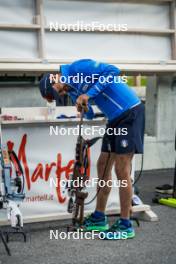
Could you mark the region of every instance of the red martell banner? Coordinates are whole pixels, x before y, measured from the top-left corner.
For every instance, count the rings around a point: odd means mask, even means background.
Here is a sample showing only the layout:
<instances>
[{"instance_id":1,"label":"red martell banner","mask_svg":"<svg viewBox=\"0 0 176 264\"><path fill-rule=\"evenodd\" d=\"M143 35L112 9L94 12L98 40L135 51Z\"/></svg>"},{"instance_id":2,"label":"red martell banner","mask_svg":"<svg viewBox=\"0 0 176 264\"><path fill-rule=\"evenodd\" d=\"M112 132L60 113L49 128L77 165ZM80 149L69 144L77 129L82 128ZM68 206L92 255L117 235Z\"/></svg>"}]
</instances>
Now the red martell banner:
<instances>
[{"instance_id":1,"label":"red martell banner","mask_svg":"<svg viewBox=\"0 0 176 264\"><path fill-rule=\"evenodd\" d=\"M26 197L21 207L25 219L35 219L44 217L55 218L59 218L60 216L67 215L67 202L68 200L67 191L62 183L67 181L70 175L73 171L75 151L75 147L77 136L71 135L49 135L49 124L46 123L41 126L37 124L33 125L34 126L20 124L13 126L7 126L2 127L3 143L7 143L9 150L15 150L22 165L25 177L25 187ZM90 149L90 159L91 161L89 171L90 180L97 177L96 163L100 153L101 141L99 141ZM118 194L118 188L113 188L107 207L113 209L119 207ZM96 186L94 183L94 186L88 187L89 197L86 199L90 200L96 194ZM95 206L95 201L86 207L85 210L93 210Z\"/></svg>"}]
</instances>

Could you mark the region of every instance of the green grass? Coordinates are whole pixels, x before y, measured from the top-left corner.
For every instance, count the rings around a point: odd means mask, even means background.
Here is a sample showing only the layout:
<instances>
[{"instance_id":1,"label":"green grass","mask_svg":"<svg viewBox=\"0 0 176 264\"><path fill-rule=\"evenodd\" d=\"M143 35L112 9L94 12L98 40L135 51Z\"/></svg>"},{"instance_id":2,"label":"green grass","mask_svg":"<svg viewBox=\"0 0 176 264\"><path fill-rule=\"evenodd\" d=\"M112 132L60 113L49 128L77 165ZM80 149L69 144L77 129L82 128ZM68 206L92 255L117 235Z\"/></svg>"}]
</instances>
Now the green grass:
<instances>
[{"instance_id":1,"label":"green grass","mask_svg":"<svg viewBox=\"0 0 176 264\"><path fill-rule=\"evenodd\" d=\"M130 86L135 86L135 77L131 76L128 76L127 79L127 84ZM141 86L146 86L147 84L147 77L146 76L142 76L141 81Z\"/></svg>"}]
</instances>

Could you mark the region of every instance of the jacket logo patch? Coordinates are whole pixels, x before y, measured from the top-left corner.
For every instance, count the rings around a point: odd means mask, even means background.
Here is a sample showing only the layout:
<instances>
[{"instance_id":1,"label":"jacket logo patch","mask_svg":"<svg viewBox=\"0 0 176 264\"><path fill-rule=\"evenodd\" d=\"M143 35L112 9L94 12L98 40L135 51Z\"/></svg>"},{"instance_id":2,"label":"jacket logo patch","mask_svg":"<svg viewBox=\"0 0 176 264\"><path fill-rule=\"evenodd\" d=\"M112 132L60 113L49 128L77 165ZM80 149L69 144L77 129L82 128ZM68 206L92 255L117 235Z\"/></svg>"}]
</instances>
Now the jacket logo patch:
<instances>
[{"instance_id":1,"label":"jacket logo patch","mask_svg":"<svg viewBox=\"0 0 176 264\"><path fill-rule=\"evenodd\" d=\"M121 146L125 148L128 146L128 140L125 140L125 139L121 141Z\"/></svg>"}]
</instances>

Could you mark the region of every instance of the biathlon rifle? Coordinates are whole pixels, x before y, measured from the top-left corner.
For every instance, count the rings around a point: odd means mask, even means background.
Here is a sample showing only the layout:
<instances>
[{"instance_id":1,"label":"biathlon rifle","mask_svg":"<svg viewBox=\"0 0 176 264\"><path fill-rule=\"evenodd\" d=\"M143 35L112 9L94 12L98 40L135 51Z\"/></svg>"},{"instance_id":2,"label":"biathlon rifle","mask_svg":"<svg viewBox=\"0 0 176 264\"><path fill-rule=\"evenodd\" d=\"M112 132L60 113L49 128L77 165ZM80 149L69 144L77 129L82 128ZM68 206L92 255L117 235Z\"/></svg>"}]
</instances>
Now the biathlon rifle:
<instances>
[{"instance_id":1,"label":"biathlon rifle","mask_svg":"<svg viewBox=\"0 0 176 264\"><path fill-rule=\"evenodd\" d=\"M82 129L84 112L88 111L87 110L84 106L82 109L79 125L79 134L77 139L75 159L73 173L71 176L69 183L69 187L67 184L69 199L67 212L72 213L72 224L73 225L68 228L75 230L80 227L83 223L84 217L84 210L85 200L88 196L88 192L86 191L85 184L86 180L90 177L88 175L89 165L90 167L89 160L89 148L96 143L97 140L101 138L102 137L97 137L90 140L85 140L82 135Z\"/></svg>"}]
</instances>

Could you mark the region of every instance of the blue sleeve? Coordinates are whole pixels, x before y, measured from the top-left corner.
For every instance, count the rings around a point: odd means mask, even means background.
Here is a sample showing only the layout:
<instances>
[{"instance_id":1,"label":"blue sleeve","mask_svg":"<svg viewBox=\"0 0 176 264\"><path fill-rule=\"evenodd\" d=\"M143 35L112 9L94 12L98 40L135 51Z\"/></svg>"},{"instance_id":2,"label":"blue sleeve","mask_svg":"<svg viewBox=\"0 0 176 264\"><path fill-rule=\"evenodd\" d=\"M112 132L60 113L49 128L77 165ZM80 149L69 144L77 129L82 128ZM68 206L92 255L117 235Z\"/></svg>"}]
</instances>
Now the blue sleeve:
<instances>
[{"instance_id":1,"label":"blue sleeve","mask_svg":"<svg viewBox=\"0 0 176 264\"><path fill-rule=\"evenodd\" d=\"M94 114L92 106L91 107L90 103L88 103L88 110L89 108L88 112L85 113L84 116L86 119L93 119L94 118ZM69 93L69 95L71 98L73 103L76 104L77 96L71 93Z\"/></svg>"},{"instance_id":2,"label":"blue sleeve","mask_svg":"<svg viewBox=\"0 0 176 264\"><path fill-rule=\"evenodd\" d=\"M109 82L113 82L113 78L119 75L120 71L119 69L112 65L109 65L109 67L107 67L106 71L104 71L102 75L101 74L97 82L93 85L90 88L86 94L91 98L92 98L96 97L99 93L103 92L103 90L111 83Z\"/></svg>"},{"instance_id":3,"label":"blue sleeve","mask_svg":"<svg viewBox=\"0 0 176 264\"><path fill-rule=\"evenodd\" d=\"M87 111L84 115L86 119L90 119L89 120L94 118L94 114L92 106L88 103L88 110L89 108L88 113Z\"/></svg>"}]
</instances>

